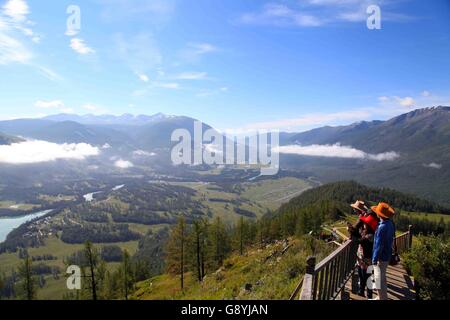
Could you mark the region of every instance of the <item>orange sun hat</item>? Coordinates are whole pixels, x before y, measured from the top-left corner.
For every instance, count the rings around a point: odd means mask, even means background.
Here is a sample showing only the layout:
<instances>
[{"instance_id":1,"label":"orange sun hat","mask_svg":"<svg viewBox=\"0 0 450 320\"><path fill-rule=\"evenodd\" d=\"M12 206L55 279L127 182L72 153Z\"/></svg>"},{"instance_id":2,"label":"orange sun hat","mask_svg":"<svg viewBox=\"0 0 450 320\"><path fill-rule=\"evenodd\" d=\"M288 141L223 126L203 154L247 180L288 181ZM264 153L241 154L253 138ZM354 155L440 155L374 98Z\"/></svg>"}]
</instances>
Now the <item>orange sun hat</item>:
<instances>
[{"instance_id":1,"label":"orange sun hat","mask_svg":"<svg viewBox=\"0 0 450 320\"><path fill-rule=\"evenodd\" d=\"M389 204L381 202L376 206L371 207L372 211L374 211L378 216L382 218L389 219L393 217L395 213L395 211Z\"/></svg>"}]
</instances>

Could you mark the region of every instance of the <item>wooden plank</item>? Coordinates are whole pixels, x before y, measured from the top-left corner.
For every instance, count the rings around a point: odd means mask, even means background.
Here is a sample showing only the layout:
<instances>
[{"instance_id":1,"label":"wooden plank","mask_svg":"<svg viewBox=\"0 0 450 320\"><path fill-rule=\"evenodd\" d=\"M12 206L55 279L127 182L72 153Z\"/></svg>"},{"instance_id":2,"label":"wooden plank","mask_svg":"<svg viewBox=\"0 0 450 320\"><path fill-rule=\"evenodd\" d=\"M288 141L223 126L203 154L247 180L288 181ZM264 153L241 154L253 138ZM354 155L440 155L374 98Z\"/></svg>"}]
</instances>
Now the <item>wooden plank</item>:
<instances>
[{"instance_id":1,"label":"wooden plank","mask_svg":"<svg viewBox=\"0 0 450 320\"><path fill-rule=\"evenodd\" d=\"M313 283L313 275L311 274L305 274L304 278L303 279L303 283L301 292L300 296L300 300L313 300L313 295L312 291Z\"/></svg>"},{"instance_id":2,"label":"wooden plank","mask_svg":"<svg viewBox=\"0 0 450 320\"><path fill-rule=\"evenodd\" d=\"M323 270L317 274L316 277L318 278L319 284L317 294L317 300L321 300L321 298L323 290L323 285L325 273L325 270Z\"/></svg>"},{"instance_id":3,"label":"wooden plank","mask_svg":"<svg viewBox=\"0 0 450 320\"><path fill-rule=\"evenodd\" d=\"M322 300L328 300L329 298L328 294L329 288L329 266L328 264L324 270L325 276L324 284L323 293L321 297Z\"/></svg>"}]
</instances>

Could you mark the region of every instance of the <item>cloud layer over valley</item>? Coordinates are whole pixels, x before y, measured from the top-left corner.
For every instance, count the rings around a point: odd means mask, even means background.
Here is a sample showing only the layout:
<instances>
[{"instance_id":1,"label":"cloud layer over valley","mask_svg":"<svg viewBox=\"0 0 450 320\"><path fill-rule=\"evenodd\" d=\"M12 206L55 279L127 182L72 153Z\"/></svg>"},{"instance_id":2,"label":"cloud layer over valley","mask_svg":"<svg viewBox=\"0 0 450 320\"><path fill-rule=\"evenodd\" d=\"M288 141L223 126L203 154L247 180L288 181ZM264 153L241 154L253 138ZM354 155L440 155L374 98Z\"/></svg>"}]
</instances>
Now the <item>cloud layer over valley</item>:
<instances>
[{"instance_id":1,"label":"cloud layer over valley","mask_svg":"<svg viewBox=\"0 0 450 320\"><path fill-rule=\"evenodd\" d=\"M327 157L341 158L356 159L363 159L377 161L391 161L396 159L401 156L397 153L392 151L383 153L375 154L367 153L361 150L356 149L350 146L343 146L339 144L332 145L311 145L307 146L295 145L281 146L274 150L280 153L285 154L292 154L308 156Z\"/></svg>"},{"instance_id":2,"label":"cloud layer over valley","mask_svg":"<svg viewBox=\"0 0 450 320\"><path fill-rule=\"evenodd\" d=\"M23 142L0 146L0 163L17 164L29 164L52 161L60 159L77 160L83 160L91 156L96 156L100 154L100 150L98 148L86 143L58 144L45 141L35 140L31 140Z\"/></svg>"}]
</instances>

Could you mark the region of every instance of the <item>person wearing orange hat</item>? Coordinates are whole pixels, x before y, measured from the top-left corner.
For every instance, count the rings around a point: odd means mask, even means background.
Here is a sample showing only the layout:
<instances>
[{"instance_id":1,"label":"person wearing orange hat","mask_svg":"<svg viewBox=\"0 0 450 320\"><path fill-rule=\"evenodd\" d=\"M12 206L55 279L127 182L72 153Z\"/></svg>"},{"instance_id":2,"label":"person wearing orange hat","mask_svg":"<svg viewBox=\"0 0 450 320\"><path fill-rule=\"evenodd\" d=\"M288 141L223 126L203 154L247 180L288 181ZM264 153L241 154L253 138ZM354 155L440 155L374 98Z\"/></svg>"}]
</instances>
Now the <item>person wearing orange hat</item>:
<instances>
[{"instance_id":1,"label":"person wearing orange hat","mask_svg":"<svg viewBox=\"0 0 450 320\"><path fill-rule=\"evenodd\" d=\"M372 259L372 264L378 266L380 270L379 277L380 275L380 288L377 288L379 300L388 300L387 289L387 281L386 274L388 265L392 255L392 249L395 233L394 223L390 219L395 215L395 211L389 204L381 202L378 205L371 208L373 212L375 212L380 219L380 222L375 233L374 244Z\"/></svg>"}]
</instances>

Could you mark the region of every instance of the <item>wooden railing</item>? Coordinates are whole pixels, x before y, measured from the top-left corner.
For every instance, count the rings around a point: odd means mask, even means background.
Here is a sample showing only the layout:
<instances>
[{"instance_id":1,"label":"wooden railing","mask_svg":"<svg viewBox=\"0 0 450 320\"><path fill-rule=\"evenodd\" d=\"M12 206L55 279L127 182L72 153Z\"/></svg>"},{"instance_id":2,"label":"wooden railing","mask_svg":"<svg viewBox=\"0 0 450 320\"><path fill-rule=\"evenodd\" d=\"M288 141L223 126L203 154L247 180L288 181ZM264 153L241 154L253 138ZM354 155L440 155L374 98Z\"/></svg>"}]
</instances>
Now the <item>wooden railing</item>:
<instances>
[{"instance_id":1,"label":"wooden railing","mask_svg":"<svg viewBox=\"0 0 450 320\"><path fill-rule=\"evenodd\" d=\"M412 230L412 226L409 226L408 231L395 238L396 247L398 255L399 254L403 254L404 252L409 250L412 246L412 235L413 237Z\"/></svg>"},{"instance_id":2,"label":"wooden railing","mask_svg":"<svg viewBox=\"0 0 450 320\"><path fill-rule=\"evenodd\" d=\"M358 243L353 240L348 240L344 243L332 253L316 265L316 258L312 256L308 258L307 262L306 273L301 281L292 294L290 300L296 300L300 294L300 300L332 300L337 299L340 294L342 299L348 299L349 295L344 290L347 282L352 277L352 292L356 293L357 287L357 278L355 272L355 267ZM395 241L397 248L397 253L401 254L410 249L412 245L412 231L410 226L408 232L396 237Z\"/></svg>"},{"instance_id":3,"label":"wooden railing","mask_svg":"<svg viewBox=\"0 0 450 320\"><path fill-rule=\"evenodd\" d=\"M320 264L315 265L315 257L310 257L307 262L307 268L306 273L303 279L303 284L300 296L300 300L330 300L335 299L353 272L356 261L357 242L350 240L348 240L340 247L319 263Z\"/></svg>"}]
</instances>

